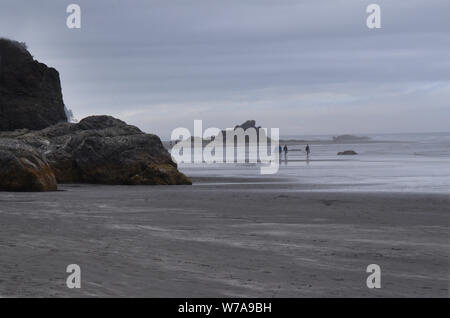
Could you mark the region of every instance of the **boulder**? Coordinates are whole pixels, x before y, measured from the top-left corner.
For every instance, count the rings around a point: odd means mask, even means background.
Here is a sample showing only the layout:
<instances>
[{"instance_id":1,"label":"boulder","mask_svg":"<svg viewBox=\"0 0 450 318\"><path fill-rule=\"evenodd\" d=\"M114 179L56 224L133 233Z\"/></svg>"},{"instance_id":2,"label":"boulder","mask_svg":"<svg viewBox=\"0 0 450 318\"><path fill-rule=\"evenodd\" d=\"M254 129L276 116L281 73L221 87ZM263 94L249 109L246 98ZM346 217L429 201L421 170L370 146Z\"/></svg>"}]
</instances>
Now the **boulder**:
<instances>
[{"instance_id":1,"label":"boulder","mask_svg":"<svg viewBox=\"0 0 450 318\"><path fill-rule=\"evenodd\" d=\"M10 40L4 39L0 39L0 131L9 131L17 129L26 128L36 130L42 129L60 122L66 122L67 118L62 96L59 74L54 68L49 68L44 64L34 60L32 56L28 51L25 44Z\"/></svg>"},{"instance_id":2,"label":"boulder","mask_svg":"<svg viewBox=\"0 0 450 318\"><path fill-rule=\"evenodd\" d=\"M55 176L46 159L42 154L23 142L13 139L0 139L0 190L5 191L53 191L57 190L57 184Z\"/></svg>"},{"instance_id":3,"label":"boulder","mask_svg":"<svg viewBox=\"0 0 450 318\"><path fill-rule=\"evenodd\" d=\"M357 155L357 152L356 152L352 150L345 150L347 151L339 152L338 151L337 155Z\"/></svg>"},{"instance_id":4,"label":"boulder","mask_svg":"<svg viewBox=\"0 0 450 318\"><path fill-rule=\"evenodd\" d=\"M190 180L183 174L177 170L177 165L173 162L169 153L163 146L159 137L152 134L146 134L134 126L128 125L124 122L109 116L93 116L83 119L79 124L69 123L61 123L39 131L26 131L15 137L38 150L47 157L49 165L54 172L58 183L87 183L133 185L182 184L191 184Z\"/></svg>"}]
</instances>

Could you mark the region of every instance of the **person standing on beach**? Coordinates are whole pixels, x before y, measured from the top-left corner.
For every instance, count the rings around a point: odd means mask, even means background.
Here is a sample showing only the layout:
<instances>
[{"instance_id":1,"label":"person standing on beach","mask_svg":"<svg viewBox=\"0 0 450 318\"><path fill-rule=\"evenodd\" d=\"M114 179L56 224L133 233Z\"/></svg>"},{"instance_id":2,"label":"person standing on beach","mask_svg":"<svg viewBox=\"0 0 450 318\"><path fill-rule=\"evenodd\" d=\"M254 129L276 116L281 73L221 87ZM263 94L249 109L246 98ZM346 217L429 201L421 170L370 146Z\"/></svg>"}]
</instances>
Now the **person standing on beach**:
<instances>
[{"instance_id":1,"label":"person standing on beach","mask_svg":"<svg viewBox=\"0 0 450 318\"><path fill-rule=\"evenodd\" d=\"M287 160L287 157L288 149L287 145L284 145L284 148L283 148L285 156L285 160Z\"/></svg>"},{"instance_id":2,"label":"person standing on beach","mask_svg":"<svg viewBox=\"0 0 450 318\"><path fill-rule=\"evenodd\" d=\"M308 143L305 149L307 156L307 160L309 160L310 152L310 148Z\"/></svg>"},{"instance_id":3,"label":"person standing on beach","mask_svg":"<svg viewBox=\"0 0 450 318\"><path fill-rule=\"evenodd\" d=\"M279 158L281 161L282 157L282 148L280 144L279 146Z\"/></svg>"}]
</instances>

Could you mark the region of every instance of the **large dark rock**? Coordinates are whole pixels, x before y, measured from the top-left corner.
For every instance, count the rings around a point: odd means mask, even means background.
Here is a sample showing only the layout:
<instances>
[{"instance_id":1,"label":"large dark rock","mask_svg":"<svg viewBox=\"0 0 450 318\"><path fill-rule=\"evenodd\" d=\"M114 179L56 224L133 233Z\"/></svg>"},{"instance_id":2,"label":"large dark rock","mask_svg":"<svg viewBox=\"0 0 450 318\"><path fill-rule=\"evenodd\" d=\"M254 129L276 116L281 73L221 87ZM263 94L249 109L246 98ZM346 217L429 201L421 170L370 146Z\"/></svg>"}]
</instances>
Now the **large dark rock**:
<instances>
[{"instance_id":1,"label":"large dark rock","mask_svg":"<svg viewBox=\"0 0 450 318\"><path fill-rule=\"evenodd\" d=\"M131 126L120 120L107 116L94 116L83 119L79 124L67 123L61 123L39 131L17 131L9 133L3 133L3 136L13 137L38 150L48 158L49 165L54 172L59 183L90 183L131 185L182 184L191 184L190 180L177 170L177 165L172 160L170 155L163 146L158 136L144 133L135 126Z\"/></svg>"},{"instance_id":2,"label":"large dark rock","mask_svg":"<svg viewBox=\"0 0 450 318\"><path fill-rule=\"evenodd\" d=\"M60 122L66 122L67 120L61 90L59 74L54 68L49 68L44 64L34 60L32 56L26 48L25 44L5 39L0 39L0 131L10 131L16 129L26 128L34 130L42 129Z\"/></svg>"},{"instance_id":3,"label":"large dark rock","mask_svg":"<svg viewBox=\"0 0 450 318\"><path fill-rule=\"evenodd\" d=\"M55 176L46 159L39 151L21 141L7 138L5 139L0 139L0 190L5 191L53 191L57 190L57 184Z\"/></svg>"},{"instance_id":4,"label":"large dark rock","mask_svg":"<svg viewBox=\"0 0 450 318\"><path fill-rule=\"evenodd\" d=\"M59 75L56 70L34 60L24 44L0 38L0 190L21 191L41 191L56 190L56 181L63 183L90 183L136 185L171 184L190 184L189 179L177 170L177 165L172 160L170 155L163 146L158 136L144 133L136 127L128 125L124 122L109 116L94 116L86 118L77 124L68 123L62 98Z\"/></svg>"}]
</instances>

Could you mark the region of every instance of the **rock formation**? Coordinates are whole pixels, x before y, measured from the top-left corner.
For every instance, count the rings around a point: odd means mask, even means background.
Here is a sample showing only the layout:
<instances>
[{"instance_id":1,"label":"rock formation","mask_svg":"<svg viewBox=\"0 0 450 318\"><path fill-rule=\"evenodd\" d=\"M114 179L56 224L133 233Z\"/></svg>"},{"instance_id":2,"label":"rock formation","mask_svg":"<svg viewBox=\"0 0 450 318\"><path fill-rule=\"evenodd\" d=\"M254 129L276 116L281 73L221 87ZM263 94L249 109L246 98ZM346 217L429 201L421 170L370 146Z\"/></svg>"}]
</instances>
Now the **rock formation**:
<instances>
[{"instance_id":1,"label":"rock formation","mask_svg":"<svg viewBox=\"0 0 450 318\"><path fill-rule=\"evenodd\" d=\"M244 131L248 129L249 128L253 128L257 130L255 131L260 131L258 130L262 127L260 126L256 126L256 121L254 120L247 120L247 121L240 125L236 125L234 128L236 130L238 128L242 128Z\"/></svg>"},{"instance_id":2,"label":"rock formation","mask_svg":"<svg viewBox=\"0 0 450 318\"><path fill-rule=\"evenodd\" d=\"M50 68L45 65L33 59L32 55L27 51L25 44L5 39L0 39L0 131L10 131L16 129L26 128L35 130L42 129L59 122L67 121L62 97L59 74L54 68Z\"/></svg>"},{"instance_id":3,"label":"rock formation","mask_svg":"<svg viewBox=\"0 0 450 318\"><path fill-rule=\"evenodd\" d=\"M356 152L352 150L346 150L342 152L338 152L337 155L357 155L357 152Z\"/></svg>"},{"instance_id":4,"label":"rock formation","mask_svg":"<svg viewBox=\"0 0 450 318\"><path fill-rule=\"evenodd\" d=\"M172 160L170 155L163 146L158 136L144 133L136 127L109 116L92 116L84 119L79 124L69 123L61 123L39 131L31 131L23 130L0 134L0 138L12 138L26 145L45 158L59 183L86 183L131 185L184 184L191 184L188 178L177 170L177 165Z\"/></svg>"},{"instance_id":5,"label":"rock formation","mask_svg":"<svg viewBox=\"0 0 450 318\"><path fill-rule=\"evenodd\" d=\"M79 124L68 123L63 102L58 71L34 60L24 44L0 38L0 190L13 191L48 191L57 189L57 183L87 183L133 185L154 185L191 184L190 180L183 174L179 172L169 153L163 146L158 136L144 133L136 127L109 116L94 116L83 119Z\"/></svg>"},{"instance_id":6,"label":"rock formation","mask_svg":"<svg viewBox=\"0 0 450 318\"><path fill-rule=\"evenodd\" d=\"M256 121L254 120L248 120L241 124L242 125L237 125L234 127L234 131L235 131L240 128L245 131L248 129L254 129L254 130L256 134L256 141L259 142L260 136L260 132L261 126L256 126ZM227 130L223 130L221 131L224 145L226 145L231 140L227 140ZM262 131L262 136L266 138L270 142L270 138L266 135L265 131ZM248 137L246 137L245 140L245 144L249 143ZM235 136L234 141L235 143L239 141L237 139Z\"/></svg>"},{"instance_id":7,"label":"rock formation","mask_svg":"<svg viewBox=\"0 0 450 318\"><path fill-rule=\"evenodd\" d=\"M55 176L48 163L44 155L41 154L32 147L21 141L13 139L2 139L0 141L0 190L13 191L53 191L57 189L57 185Z\"/></svg>"}]
</instances>

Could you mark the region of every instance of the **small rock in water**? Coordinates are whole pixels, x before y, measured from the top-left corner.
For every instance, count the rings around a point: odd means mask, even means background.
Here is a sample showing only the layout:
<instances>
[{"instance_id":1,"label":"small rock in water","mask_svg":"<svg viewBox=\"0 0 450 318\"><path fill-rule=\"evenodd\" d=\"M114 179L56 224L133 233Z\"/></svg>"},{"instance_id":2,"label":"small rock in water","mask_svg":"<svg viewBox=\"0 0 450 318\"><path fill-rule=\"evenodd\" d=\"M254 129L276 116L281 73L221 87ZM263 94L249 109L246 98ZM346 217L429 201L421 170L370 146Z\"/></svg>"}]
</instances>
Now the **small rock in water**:
<instances>
[{"instance_id":1,"label":"small rock in water","mask_svg":"<svg viewBox=\"0 0 450 318\"><path fill-rule=\"evenodd\" d=\"M339 152L338 151L337 155L357 155L358 153L352 150L345 150L347 151Z\"/></svg>"}]
</instances>

